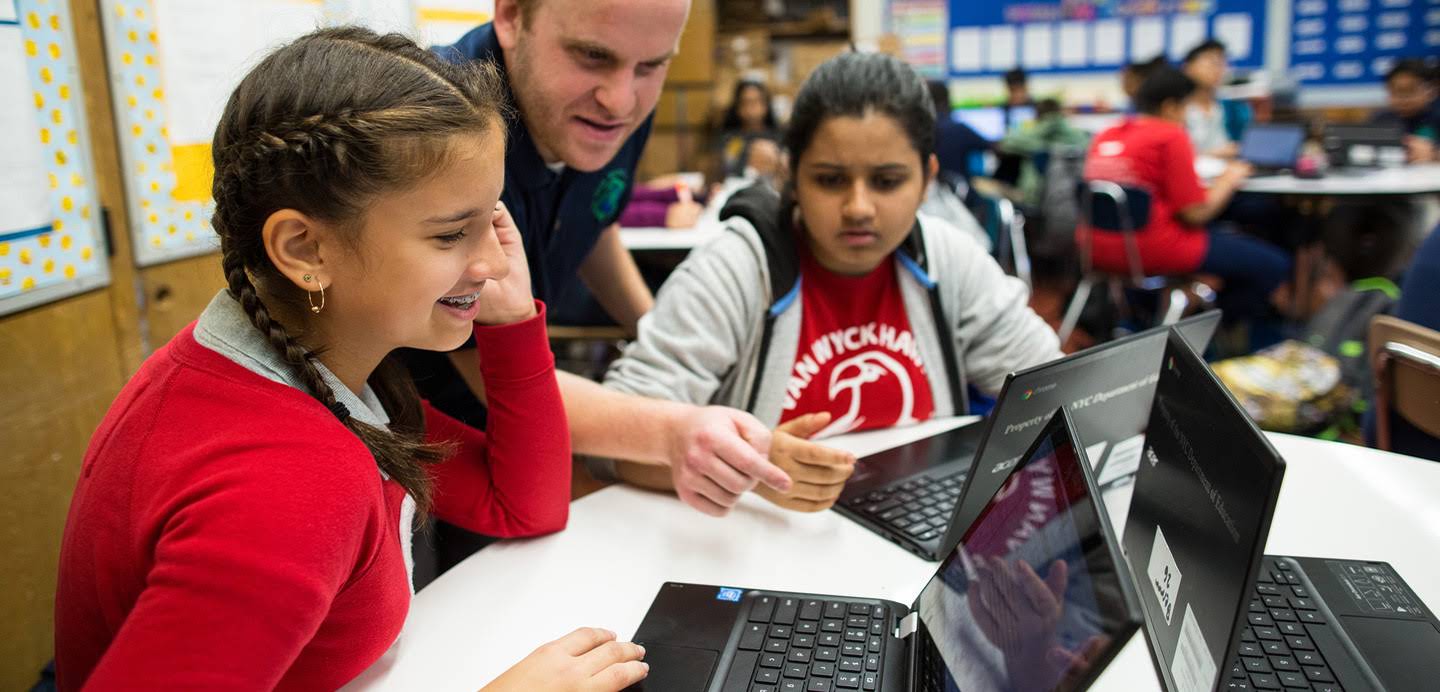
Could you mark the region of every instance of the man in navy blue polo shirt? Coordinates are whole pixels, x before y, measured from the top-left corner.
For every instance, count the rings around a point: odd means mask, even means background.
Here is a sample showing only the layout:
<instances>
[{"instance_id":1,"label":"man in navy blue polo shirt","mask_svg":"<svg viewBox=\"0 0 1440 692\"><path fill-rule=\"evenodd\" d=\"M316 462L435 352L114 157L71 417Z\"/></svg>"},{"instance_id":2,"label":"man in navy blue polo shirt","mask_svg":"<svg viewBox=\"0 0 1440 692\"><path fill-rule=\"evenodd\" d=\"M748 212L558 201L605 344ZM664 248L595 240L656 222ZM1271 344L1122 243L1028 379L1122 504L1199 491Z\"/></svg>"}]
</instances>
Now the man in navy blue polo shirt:
<instances>
[{"instance_id":1,"label":"man in navy blue polo shirt","mask_svg":"<svg viewBox=\"0 0 1440 692\"><path fill-rule=\"evenodd\" d=\"M606 311L630 333L654 300L620 238L616 220L628 200L637 163L650 129L652 114L689 10L689 0L496 0L494 21L470 31L454 45L435 49L450 60L491 60L501 67L519 116L509 123L506 159L506 184L502 197L524 238L535 296L553 301L576 281L583 281ZM669 465L680 497L693 507L714 515L725 514L741 495L761 482L784 492L792 486L789 477L767 459L771 431L747 413L723 407L697 407L618 393L578 376L559 374L575 453ZM483 420L483 387L473 351L464 350L411 363L422 391L437 406L476 426Z\"/></svg>"}]
</instances>

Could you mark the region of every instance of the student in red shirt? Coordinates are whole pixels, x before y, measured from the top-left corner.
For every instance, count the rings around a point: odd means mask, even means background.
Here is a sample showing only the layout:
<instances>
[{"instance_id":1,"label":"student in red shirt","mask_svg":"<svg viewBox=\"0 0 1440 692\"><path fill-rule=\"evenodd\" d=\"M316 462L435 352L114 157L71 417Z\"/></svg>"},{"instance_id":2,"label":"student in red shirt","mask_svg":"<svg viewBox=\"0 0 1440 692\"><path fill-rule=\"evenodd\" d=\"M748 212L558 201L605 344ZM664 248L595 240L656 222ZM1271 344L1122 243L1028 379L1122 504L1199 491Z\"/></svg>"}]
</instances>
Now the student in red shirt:
<instances>
[{"instance_id":1,"label":"student in red shirt","mask_svg":"<svg viewBox=\"0 0 1440 692\"><path fill-rule=\"evenodd\" d=\"M215 216L227 286L196 321L150 357L122 391L91 440L63 537L56 603L56 667L60 689L332 690L353 679L397 642L412 594L410 542L417 515L430 511L464 527L502 537L558 532L567 520L571 464L568 429L546 336L543 305L534 301L519 233L498 201L503 181L504 99L494 68L447 64L405 38L350 27L320 30L272 52L243 79L227 103L213 142ZM643 650L602 630L583 629L536 650L485 690L619 690L644 677ZM474 334L492 407L486 432L470 429L419 401L403 371L387 363L397 347L451 350Z\"/></svg>"},{"instance_id":2,"label":"student in red shirt","mask_svg":"<svg viewBox=\"0 0 1440 692\"><path fill-rule=\"evenodd\" d=\"M1152 198L1148 224L1135 235L1143 272L1150 274L1206 273L1224 279L1219 302L1228 319L1258 317L1266 312L1271 294L1291 275L1291 259L1283 251L1256 237L1204 228L1224 210L1252 170L1248 163L1232 162L1206 189L1195 171L1195 153L1185 129L1185 103L1196 87L1191 79L1173 67L1154 67L1142 84L1135 100L1141 113L1099 134L1091 144L1084 171L1085 180L1104 180L1148 191ZM1081 226L1077 229L1077 243L1092 239L1094 265L1105 272L1129 273L1123 234Z\"/></svg>"},{"instance_id":3,"label":"student in red shirt","mask_svg":"<svg viewBox=\"0 0 1440 692\"><path fill-rule=\"evenodd\" d=\"M638 338L607 373L605 385L625 392L669 400L743 408L776 429L769 458L796 482L788 493L761 486L756 492L782 507L812 512L830 507L853 468L853 457L807 439L913 423L933 417L966 414L969 386L994 395L1008 373L1060 356L1056 335L1029 307L1026 285L1004 273L983 249L949 220L918 212L927 186L936 174L935 113L927 85L908 65L890 56L846 53L823 64L809 76L797 95L785 140L792 171L781 196L762 186L738 192L722 211L726 233L688 256L661 288L655 308L640 320ZM663 469L628 463L614 469L595 469L650 488L679 487Z\"/></svg>"}]
</instances>

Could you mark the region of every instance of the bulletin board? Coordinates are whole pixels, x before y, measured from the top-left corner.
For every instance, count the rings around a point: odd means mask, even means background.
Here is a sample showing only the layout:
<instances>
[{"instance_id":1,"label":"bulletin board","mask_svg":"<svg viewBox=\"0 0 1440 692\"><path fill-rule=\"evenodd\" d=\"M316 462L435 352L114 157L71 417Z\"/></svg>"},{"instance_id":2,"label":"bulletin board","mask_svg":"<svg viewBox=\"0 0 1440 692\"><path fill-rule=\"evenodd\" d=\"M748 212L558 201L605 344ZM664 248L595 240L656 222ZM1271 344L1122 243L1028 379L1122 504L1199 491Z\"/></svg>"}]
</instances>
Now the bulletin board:
<instances>
[{"instance_id":1,"label":"bulletin board","mask_svg":"<svg viewBox=\"0 0 1440 692\"><path fill-rule=\"evenodd\" d=\"M136 264L147 266L217 250L219 241L208 223L214 207L210 194L213 172L210 146L216 124L231 91L247 71L270 49L325 24L357 22L381 31L400 31L416 37L422 44L447 43L491 17L494 0L150 0L101 0L115 115Z\"/></svg>"},{"instance_id":2,"label":"bulletin board","mask_svg":"<svg viewBox=\"0 0 1440 692\"><path fill-rule=\"evenodd\" d=\"M1305 86L1332 86L1375 83L1381 80L1399 58L1440 55L1440 0L1296 0L1292 11L1289 73Z\"/></svg>"},{"instance_id":3,"label":"bulletin board","mask_svg":"<svg viewBox=\"0 0 1440 692\"><path fill-rule=\"evenodd\" d=\"M1267 0L1158 0L1151 2L1118 2L1114 0L1052 0L1048 2L977 2L973 0L949 0L949 75L953 78L998 76L1018 66L1033 74L1060 74L1113 71L1130 61L1146 61L1162 54L1175 61L1208 36L1225 42L1232 66L1244 69L1262 68L1265 56Z\"/></svg>"},{"instance_id":4,"label":"bulletin board","mask_svg":"<svg viewBox=\"0 0 1440 692\"><path fill-rule=\"evenodd\" d=\"M110 275L84 117L83 100L68 0L0 0L0 127L5 142L0 145L0 316L108 285Z\"/></svg>"}]
</instances>

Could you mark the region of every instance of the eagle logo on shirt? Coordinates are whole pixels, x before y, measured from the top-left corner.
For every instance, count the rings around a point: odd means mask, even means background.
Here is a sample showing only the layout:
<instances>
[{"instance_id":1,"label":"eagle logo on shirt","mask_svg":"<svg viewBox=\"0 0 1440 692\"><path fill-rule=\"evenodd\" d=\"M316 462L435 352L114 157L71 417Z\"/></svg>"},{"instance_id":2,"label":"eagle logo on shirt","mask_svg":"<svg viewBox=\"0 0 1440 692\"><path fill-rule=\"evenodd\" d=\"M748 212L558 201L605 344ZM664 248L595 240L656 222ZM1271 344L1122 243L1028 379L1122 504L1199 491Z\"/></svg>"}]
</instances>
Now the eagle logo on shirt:
<instances>
[{"instance_id":1,"label":"eagle logo on shirt","mask_svg":"<svg viewBox=\"0 0 1440 692\"><path fill-rule=\"evenodd\" d=\"M602 179L596 188L592 199L591 208L596 220L601 222L616 216L620 210L620 201L627 186L628 178L627 172L622 169L616 169L608 172Z\"/></svg>"}]
</instances>

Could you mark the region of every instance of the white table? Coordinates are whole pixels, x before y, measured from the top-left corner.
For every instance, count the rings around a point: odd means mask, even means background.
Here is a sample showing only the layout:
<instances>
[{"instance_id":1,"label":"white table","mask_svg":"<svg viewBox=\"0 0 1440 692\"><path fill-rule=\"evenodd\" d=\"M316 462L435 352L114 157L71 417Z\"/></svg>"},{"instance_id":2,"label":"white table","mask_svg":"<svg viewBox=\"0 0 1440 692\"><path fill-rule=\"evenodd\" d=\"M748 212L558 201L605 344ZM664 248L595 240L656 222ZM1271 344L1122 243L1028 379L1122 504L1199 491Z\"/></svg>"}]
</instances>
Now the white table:
<instances>
[{"instance_id":1,"label":"white table","mask_svg":"<svg viewBox=\"0 0 1440 692\"><path fill-rule=\"evenodd\" d=\"M617 485L573 502L568 529L549 537L495 544L455 567L416 596L399 643L390 654L348 688L372 690L475 690L543 643L582 625L607 627L627 638L636 630L662 581L685 581L753 588L885 598L911 604L936 567L834 513L801 514L784 511L751 494L726 518L713 520L666 496ZM1440 464L1337 443L1273 434L1269 437L1289 464L1267 548L1269 553L1387 560L1428 604L1440 606L1440 502ZM1106 670L1094 690L1159 690L1143 636L1137 634ZM945 419L910 428L851 435L831 441L862 455L951 428L971 419ZM1123 485L1105 497L1112 516L1128 509L1129 488Z\"/></svg>"},{"instance_id":2,"label":"white table","mask_svg":"<svg viewBox=\"0 0 1440 692\"><path fill-rule=\"evenodd\" d=\"M691 250L704 244L719 235L722 231L719 226L711 227L702 226L687 229L653 228L622 228L620 232L622 243L629 251Z\"/></svg>"},{"instance_id":3,"label":"white table","mask_svg":"<svg viewBox=\"0 0 1440 692\"><path fill-rule=\"evenodd\" d=\"M1320 178L1312 179L1298 178L1292 175L1280 175L1252 178L1245 181L1241 188L1244 192L1291 195L1337 196L1392 195L1412 195L1440 192L1440 164L1423 164L1383 169L1357 174L1333 173Z\"/></svg>"}]
</instances>

